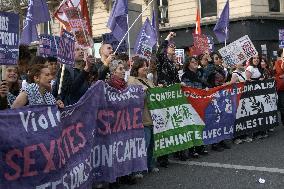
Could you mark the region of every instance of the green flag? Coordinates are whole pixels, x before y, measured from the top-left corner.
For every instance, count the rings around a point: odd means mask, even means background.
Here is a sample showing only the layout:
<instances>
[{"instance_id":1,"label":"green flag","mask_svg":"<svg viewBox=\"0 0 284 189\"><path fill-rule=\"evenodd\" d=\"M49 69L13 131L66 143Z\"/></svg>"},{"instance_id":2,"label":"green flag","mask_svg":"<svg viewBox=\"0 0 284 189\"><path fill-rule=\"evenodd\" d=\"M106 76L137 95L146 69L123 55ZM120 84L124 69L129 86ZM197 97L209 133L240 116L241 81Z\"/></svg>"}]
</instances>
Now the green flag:
<instances>
[{"instance_id":1,"label":"green flag","mask_svg":"<svg viewBox=\"0 0 284 189\"><path fill-rule=\"evenodd\" d=\"M190 148L190 147L194 146L203 145L202 134L205 125L201 118L192 106L188 102L187 98L181 90L180 84L176 84L170 86L166 88L154 88L150 89L148 97L148 106L153 120L154 128L154 141L155 139L154 155L156 157Z\"/></svg>"}]
</instances>

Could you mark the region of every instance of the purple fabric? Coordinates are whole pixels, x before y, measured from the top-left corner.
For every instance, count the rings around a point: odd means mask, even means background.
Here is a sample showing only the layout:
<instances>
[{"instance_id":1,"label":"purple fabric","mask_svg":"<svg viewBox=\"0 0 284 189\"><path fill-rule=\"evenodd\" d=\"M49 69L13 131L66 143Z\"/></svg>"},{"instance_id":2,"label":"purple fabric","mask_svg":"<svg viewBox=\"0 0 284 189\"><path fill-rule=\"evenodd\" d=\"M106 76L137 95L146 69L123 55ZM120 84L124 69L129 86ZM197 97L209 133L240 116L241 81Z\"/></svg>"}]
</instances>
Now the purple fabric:
<instances>
[{"instance_id":1,"label":"purple fabric","mask_svg":"<svg viewBox=\"0 0 284 189\"><path fill-rule=\"evenodd\" d=\"M127 43L125 39L123 41L119 47L118 50L117 48L119 44L119 41L114 37L112 33L104 33L106 34L102 34L103 43L106 44L110 44L114 50L115 49L117 49L117 52L119 53L123 53L127 52Z\"/></svg>"},{"instance_id":2,"label":"purple fabric","mask_svg":"<svg viewBox=\"0 0 284 189\"><path fill-rule=\"evenodd\" d=\"M66 64L68 65L72 65L74 64L75 40L74 35L70 33L65 30L64 29L60 38L58 50L57 57L58 63Z\"/></svg>"},{"instance_id":3,"label":"purple fabric","mask_svg":"<svg viewBox=\"0 0 284 189\"><path fill-rule=\"evenodd\" d=\"M224 40L228 39L228 35L229 19L229 0L227 0L227 1L223 10L218 21L215 26L213 30L217 38L220 43L226 41ZM227 28L227 33L226 31Z\"/></svg>"},{"instance_id":4,"label":"purple fabric","mask_svg":"<svg viewBox=\"0 0 284 189\"><path fill-rule=\"evenodd\" d=\"M27 14L24 25L22 35L21 33L21 38L20 43L24 44L28 44L28 45L32 42L37 40L38 38L37 34L36 25L42 23L50 21L50 16L47 4L45 0L29 0L29 2Z\"/></svg>"},{"instance_id":5,"label":"purple fabric","mask_svg":"<svg viewBox=\"0 0 284 189\"><path fill-rule=\"evenodd\" d=\"M141 52L143 48L143 46L147 46L152 48L156 43L157 41L157 37L156 32L152 26L148 18L147 18L138 35L136 41L134 48L134 52L137 54L141 55L142 54Z\"/></svg>"},{"instance_id":6,"label":"purple fabric","mask_svg":"<svg viewBox=\"0 0 284 189\"><path fill-rule=\"evenodd\" d=\"M123 37L126 33L128 29L127 17L128 11L128 1L126 0L116 0L113 7L108 21L107 26L112 32L112 33L117 40L120 41L121 41Z\"/></svg>"},{"instance_id":7,"label":"purple fabric","mask_svg":"<svg viewBox=\"0 0 284 189\"><path fill-rule=\"evenodd\" d=\"M5 12L0 12L1 22L2 23L0 29L1 34L2 34L0 38L0 65L13 65L17 64L18 60L19 52L19 15L13 13Z\"/></svg>"},{"instance_id":8,"label":"purple fabric","mask_svg":"<svg viewBox=\"0 0 284 189\"><path fill-rule=\"evenodd\" d=\"M0 111L0 132L5 134L0 135L0 165L1 169L0 176L0 188L18 189L43 188L54 188L58 189L69 188L89 188L93 181L100 181L113 182L117 177L139 171L147 170L146 159L146 152L142 151L145 139L142 121L142 115L144 104L144 94L142 88L134 86L128 88L120 93L100 80L99 82L89 89L77 104L65 108L59 111L56 106L34 106L11 110L4 111Z\"/></svg>"},{"instance_id":9,"label":"purple fabric","mask_svg":"<svg viewBox=\"0 0 284 189\"><path fill-rule=\"evenodd\" d=\"M40 56L47 57L53 57L57 58L57 51L59 47L60 37L56 36L49 35L45 34L41 34L40 36L39 34L39 39L40 43L38 47L38 52Z\"/></svg>"}]
</instances>

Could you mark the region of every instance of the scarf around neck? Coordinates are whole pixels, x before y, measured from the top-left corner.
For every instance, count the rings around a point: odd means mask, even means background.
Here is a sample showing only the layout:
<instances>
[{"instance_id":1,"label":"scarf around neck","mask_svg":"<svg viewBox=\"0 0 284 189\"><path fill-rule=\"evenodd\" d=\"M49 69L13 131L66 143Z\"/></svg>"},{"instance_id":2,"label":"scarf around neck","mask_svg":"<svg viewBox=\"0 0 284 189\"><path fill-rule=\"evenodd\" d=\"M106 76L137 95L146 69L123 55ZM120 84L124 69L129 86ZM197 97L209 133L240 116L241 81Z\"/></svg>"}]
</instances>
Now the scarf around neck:
<instances>
[{"instance_id":1,"label":"scarf around neck","mask_svg":"<svg viewBox=\"0 0 284 189\"><path fill-rule=\"evenodd\" d=\"M113 75L112 75L108 81L108 83L110 86L119 90L124 90L127 86L127 84L125 80L121 78L117 77L119 76Z\"/></svg>"}]
</instances>

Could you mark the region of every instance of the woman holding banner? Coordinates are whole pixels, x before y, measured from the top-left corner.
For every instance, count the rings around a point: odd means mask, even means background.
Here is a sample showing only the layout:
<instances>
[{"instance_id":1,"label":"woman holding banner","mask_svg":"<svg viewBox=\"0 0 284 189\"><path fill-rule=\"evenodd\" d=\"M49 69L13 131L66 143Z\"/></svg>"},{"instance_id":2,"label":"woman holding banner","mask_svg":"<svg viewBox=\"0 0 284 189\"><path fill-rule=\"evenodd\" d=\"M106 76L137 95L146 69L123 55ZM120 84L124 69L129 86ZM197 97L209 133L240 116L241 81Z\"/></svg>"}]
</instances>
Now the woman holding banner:
<instances>
[{"instance_id":1,"label":"woman holding banner","mask_svg":"<svg viewBox=\"0 0 284 189\"><path fill-rule=\"evenodd\" d=\"M110 77L107 81L108 84L112 87L117 89L118 90L123 90L127 88L127 83L125 80L125 70L124 65L122 60L113 60L109 63L109 67ZM128 184L133 185L131 184L136 184L137 181L136 181L135 177L131 175L127 175L119 178L119 182L122 184ZM110 183L110 188L114 188L118 187L118 182L114 182L116 183Z\"/></svg>"},{"instance_id":2,"label":"woman holding banner","mask_svg":"<svg viewBox=\"0 0 284 189\"><path fill-rule=\"evenodd\" d=\"M18 108L22 107L26 105L43 105L41 104L52 105L56 104L60 107L58 108L63 108L64 106L63 102L60 100L56 101L54 97L49 91L51 91L51 79L50 72L48 68L48 67L43 64L37 64L32 66L29 72L28 80L29 84L25 87L27 88L21 92L12 105L12 108Z\"/></svg>"},{"instance_id":3,"label":"woman holding banner","mask_svg":"<svg viewBox=\"0 0 284 189\"><path fill-rule=\"evenodd\" d=\"M20 88L20 84L18 80L19 79L18 68L15 66L6 66L6 70L4 80L1 82L0 87L0 110L3 110L11 107L16 98L19 94Z\"/></svg>"},{"instance_id":4,"label":"woman holding banner","mask_svg":"<svg viewBox=\"0 0 284 189\"><path fill-rule=\"evenodd\" d=\"M174 32L170 32L163 43L161 45L158 50L157 57L158 60L157 65L157 81L158 85L163 86L168 86L176 83L180 83L179 77L178 75L178 71L175 66L173 58L175 54L175 49L176 47L173 41L172 41L176 34ZM165 156L159 156L157 160L162 167L168 167L169 162L168 159L168 155L163 155Z\"/></svg>"},{"instance_id":5,"label":"woman holding banner","mask_svg":"<svg viewBox=\"0 0 284 189\"><path fill-rule=\"evenodd\" d=\"M260 64L260 58L257 54L257 56L255 56L249 59L249 65L246 69L246 75L247 81L253 81L262 80L264 79L261 73L260 67L259 62Z\"/></svg>"},{"instance_id":6,"label":"woman holding banner","mask_svg":"<svg viewBox=\"0 0 284 189\"><path fill-rule=\"evenodd\" d=\"M155 168L153 155L154 143L153 127L153 123L150 112L147 106L147 101L145 98L145 102L143 116L143 123L144 127L146 144L147 152L147 163L148 171L158 172L160 170L157 168ZM139 59L135 59L128 80L128 85L140 85L145 89L143 90L147 91L147 89L155 87L153 82L147 79L148 68L147 64L147 60L146 60L142 58L137 58Z\"/></svg>"},{"instance_id":7,"label":"woman holding banner","mask_svg":"<svg viewBox=\"0 0 284 189\"><path fill-rule=\"evenodd\" d=\"M263 80L264 78L263 74L261 70L260 61L260 56L258 55L249 59L249 65L246 69L246 73L247 81L256 81ZM267 131L263 131L259 132L253 133L254 138L260 139L263 138L267 138L268 136Z\"/></svg>"},{"instance_id":8,"label":"woman holding banner","mask_svg":"<svg viewBox=\"0 0 284 189\"><path fill-rule=\"evenodd\" d=\"M245 67L246 62L242 62L244 63L237 63L235 67L236 67L234 71L232 73L232 77L230 83L231 84L235 83L244 82L246 81L246 75L244 65ZM234 139L234 143L236 144L240 144L244 142L252 142L252 138L247 135L244 135L240 136Z\"/></svg>"},{"instance_id":9,"label":"woman holding banner","mask_svg":"<svg viewBox=\"0 0 284 189\"><path fill-rule=\"evenodd\" d=\"M245 63L237 63L235 69L232 73L232 75L230 83L245 82L246 80L246 76L244 66Z\"/></svg>"},{"instance_id":10,"label":"woman holding banner","mask_svg":"<svg viewBox=\"0 0 284 189\"><path fill-rule=\"evenodd\" d=\"M181 78L181 83L183 86L187 86L195 88L203 89L207 87L208 87L208 83L202 79L203 77L203 72L202 68L198 68L198 62L197 58L193 57L190 57L186 56L185 59L184 69L184 73ZM191 156L194 158L198 158L200 153L204 155L209 153L208 152L205 147L204 145L201 146L193 147L189 149L189 156Z\"/></svg>"}]
</instances>

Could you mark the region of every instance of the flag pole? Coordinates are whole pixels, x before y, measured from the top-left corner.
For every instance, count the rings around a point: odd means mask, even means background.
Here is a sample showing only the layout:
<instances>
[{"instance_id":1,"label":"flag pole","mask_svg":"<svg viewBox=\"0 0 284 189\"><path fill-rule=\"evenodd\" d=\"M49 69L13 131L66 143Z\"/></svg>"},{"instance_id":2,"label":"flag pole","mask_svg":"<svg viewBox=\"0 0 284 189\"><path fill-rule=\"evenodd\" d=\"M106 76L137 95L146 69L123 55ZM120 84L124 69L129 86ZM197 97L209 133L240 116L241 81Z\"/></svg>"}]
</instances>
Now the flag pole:
<instances>
[{"instance_id":1,"label":"flag pole","mask_svg":"<svg viewBox=\"0 0 284 189\"><path fill-rule=\"evenodd\" d=\"M128 49L129 59L131 56L131 50L130 41L130 37L129 32L127 36L128 36ZM129 14L127 14L127 23L129 29Z\"/></svg>"},{"instance_id":2,"label":"flag pole","mask_svg":"<svg viewBox=\"0 0 284 189\"><path fill-rule=\"evenodd\" d=\"M148 4L142 11L139 15L134 21L130 27L129 26L128 30L123 37L117 47L114 53L115 54L116 53L118 49L121 45L126 36L133 27L134 25L146 10L149 6L154 0L151 0Z\"/></svg>"},{"instance_id":3,"label":"flag pole","mask_svg":"<svg viewBox=\"0 0 284 189\"><path fill-rule=\"evenodd\" d=\"M225 31L225 48L227 44L227 31L228 31L226 26Z\"/></svg>"}]
</instances>

